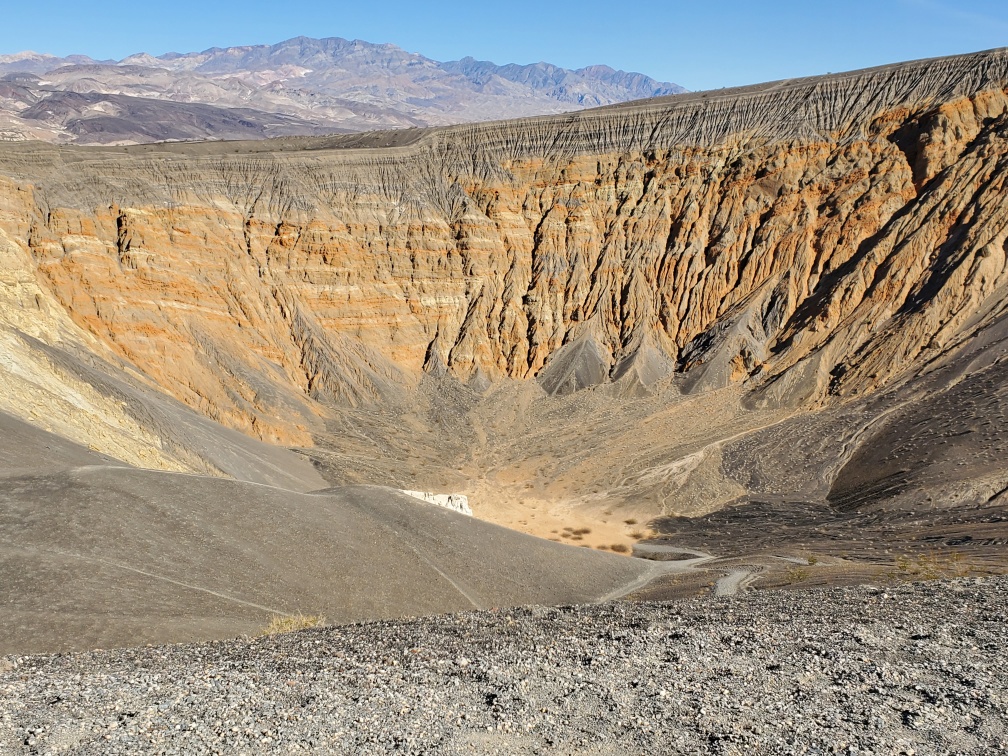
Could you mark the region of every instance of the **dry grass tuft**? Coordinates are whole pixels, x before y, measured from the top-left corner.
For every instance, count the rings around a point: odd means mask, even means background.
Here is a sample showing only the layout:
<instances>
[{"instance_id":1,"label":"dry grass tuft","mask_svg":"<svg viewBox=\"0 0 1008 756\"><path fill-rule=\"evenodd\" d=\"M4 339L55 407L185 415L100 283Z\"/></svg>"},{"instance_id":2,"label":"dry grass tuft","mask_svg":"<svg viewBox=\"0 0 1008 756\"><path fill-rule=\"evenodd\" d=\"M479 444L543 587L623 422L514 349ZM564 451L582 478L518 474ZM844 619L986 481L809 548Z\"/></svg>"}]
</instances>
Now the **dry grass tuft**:
<instances>
[{"instance_id":1,"label":"dry grass tuft","mask_svg":"<svg viewBox=\"0 0 1008 756\"><path fill-rule=\"evenodd\" d=\"M638 520L634 518L629 518L625 520L624 519L624 523L629 526L637 525L638 521Z\"/></svg>"},{"instance_id":2,"label":"dry grass tuft","mask_svg":"<svg viewBox=\"0 0 1008 756\"><path fill-rule=\"evenodd\" d=\"M326 622L326 617L322 615L307 615L300 613L294 615L272 615L269 624L264 627L260 633L261 637L287 633L310 628L323 627Z\"/></svg>"},{"instance_id":3,"label":"dry grass tuft","mask_svg":"<svg viewBox=\"0 0 1008 756\"><path fill-rule=\"evenodd\" d=\"M891 577L923 581L947 578L964 577L970 574L971 568L963 562L962 555L957 552L946 553L936 552L905 555L896 558L896 572L890 573Z\"/></svg>"},{"instance_id":4,"label":"dry grass tuft","mask_svg":"<svg viewBox=\"0 0 1008 756\"><path fill-rule=\"evenodd\" d=\"M617 543L618 544L613 544L609 547L613 552L620 553L630 553L630 547L625 544Z\"/></svg>"}]
</instances>

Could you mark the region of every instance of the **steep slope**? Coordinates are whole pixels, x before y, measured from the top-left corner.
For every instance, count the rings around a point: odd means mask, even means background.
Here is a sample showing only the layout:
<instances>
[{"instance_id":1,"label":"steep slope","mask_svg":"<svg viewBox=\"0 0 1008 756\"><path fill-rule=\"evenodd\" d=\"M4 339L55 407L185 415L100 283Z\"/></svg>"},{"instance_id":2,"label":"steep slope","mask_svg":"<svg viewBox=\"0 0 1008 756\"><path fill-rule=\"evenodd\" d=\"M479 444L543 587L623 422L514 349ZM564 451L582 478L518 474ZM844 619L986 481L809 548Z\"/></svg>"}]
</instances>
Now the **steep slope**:
<instances>
[{"instance_id":1,"label":"steep slope","mask_svg":"<svg viewBox=\"0 0 1008 756\"><path fill-rule=\"evenodd\" d=\"M45 432L126 463L149 468L223 475L303 491L325 487L325 482L304 458L222 427L163 393L158 386L73 322L56 299L36 279L34 267L21 248L0 229L0 373L3 377L3 389L0 393L0 416L18 419ZM44 465L48 455L35 443L28 447L10 441L22 433L11 426L0 446L0 470L25 467L37 452L35 465ZM19 208L0 200L0 217L20 223Z\"/></svg>"},{"instance_id":2,"label":"steep slope","mask_svg":"<svg viewBox=\"0 0 1008 756\"><path fill-rule=\"evenodd\" d=\"M703 370L703 389L743 379L765 387L767 401L800 401L873 389L914 361L938 353L962 332L1004 282L1005 52L995 52L858 73L555 118L463 127L413 134L409 146L387 150L349 149L359 138L293 143L308 149L287 153L278 145L84 152L34 147L7 147L0 158L11 209L6 231L75 320L196 407L198 391L241 384L241 371L338 397L325 370L333 360L353 362L356 397L375 399L434 359L455 376L533 378L561 346L589 332L608 373L648 343L690 374ZM240 428L268 420L265 412L229 419L231 400L212 409ZM191 365L209 360L228 366L193 381ZM111 318L109 297L125 304Z\"/></svg>"}]
</instances>

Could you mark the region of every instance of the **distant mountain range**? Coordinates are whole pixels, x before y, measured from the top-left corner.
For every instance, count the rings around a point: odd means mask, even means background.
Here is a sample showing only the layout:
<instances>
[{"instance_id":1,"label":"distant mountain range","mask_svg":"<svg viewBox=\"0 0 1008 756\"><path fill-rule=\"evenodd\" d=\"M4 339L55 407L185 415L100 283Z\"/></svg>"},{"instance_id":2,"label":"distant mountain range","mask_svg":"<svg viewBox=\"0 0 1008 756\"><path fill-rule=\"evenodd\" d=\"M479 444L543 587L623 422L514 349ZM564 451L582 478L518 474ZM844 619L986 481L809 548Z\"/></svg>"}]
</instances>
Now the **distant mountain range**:
<instances>
[{"instance_id":1,"label":"distant mountain range","mask_svg":"<svg viewBox=\"0 0 1008 756\"><path fill-rule=\"evenodd\" d=\"M141 53L116 61L97 61L79 54L64 58L27 52L0 57L0 139L108 144L201 139L243 139L435 125L555 113L683 92L680 85L597 65L571 71L548 63L498 65L469 58L441 63L392 45L334 38L318 39L299 37L273 45L214 48L198 53L170 53L157 57Z\"/></svg>"}]
</instances>

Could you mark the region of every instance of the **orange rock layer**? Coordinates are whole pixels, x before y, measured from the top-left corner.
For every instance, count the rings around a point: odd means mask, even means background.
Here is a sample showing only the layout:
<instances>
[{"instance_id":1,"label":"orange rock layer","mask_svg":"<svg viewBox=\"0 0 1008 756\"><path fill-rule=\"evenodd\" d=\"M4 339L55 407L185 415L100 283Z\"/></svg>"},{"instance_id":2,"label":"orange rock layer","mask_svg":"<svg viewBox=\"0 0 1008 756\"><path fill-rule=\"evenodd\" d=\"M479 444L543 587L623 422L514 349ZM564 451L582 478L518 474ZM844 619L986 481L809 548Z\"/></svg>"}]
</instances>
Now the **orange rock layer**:
<instances>
[{"instance_id":1,"label":"orange rock layer","mask_svg":"<svg viewBox=\"0 0 1008 756\"><path fill-rule=\"evenodd\" d=\"M674 369L687 392L746 381L757 401L798 405L874 390L906 368L939 353L983 320L1003 311L1008 229L1008 56L1000 51L710 96L696 95L563 117L433 130L406 144L356 150L350 140L267 144L84 150L10 146L0 154L0 228L73 321L174 396L215 420L272 442L308 444L327 403L395 402L427 370L488 379L539 379L560 391L632 374L642 390Z\"/></svg>"}]
</instances>

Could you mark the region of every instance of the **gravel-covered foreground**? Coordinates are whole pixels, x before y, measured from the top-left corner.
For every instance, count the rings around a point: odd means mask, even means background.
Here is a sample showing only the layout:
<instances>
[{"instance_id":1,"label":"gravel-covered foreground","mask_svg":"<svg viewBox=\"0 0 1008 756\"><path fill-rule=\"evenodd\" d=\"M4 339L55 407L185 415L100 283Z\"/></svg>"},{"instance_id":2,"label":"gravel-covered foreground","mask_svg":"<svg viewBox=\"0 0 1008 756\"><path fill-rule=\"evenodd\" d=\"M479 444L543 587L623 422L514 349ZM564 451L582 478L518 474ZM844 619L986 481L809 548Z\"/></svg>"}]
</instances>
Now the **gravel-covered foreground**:
<instances>
[{"instance_id":1,"label":"gravel-covered foreground","mask_svg":"<svg viewBox=\"0 0 1008 756\"><path fill-rule=\"evenodd\" d=\"M437 753L989 753L1008 749L1008 662L1005 658L1007 578L885 587L766 593L672 604L616 604L561 609L543 608L467 613L430 619L362 624L259 639L0 660L0 753L206 753L210 752Z\"/></svg>"}]
</instances>

